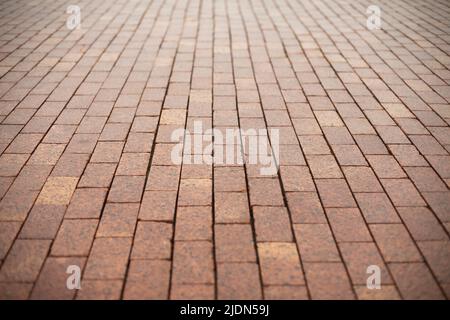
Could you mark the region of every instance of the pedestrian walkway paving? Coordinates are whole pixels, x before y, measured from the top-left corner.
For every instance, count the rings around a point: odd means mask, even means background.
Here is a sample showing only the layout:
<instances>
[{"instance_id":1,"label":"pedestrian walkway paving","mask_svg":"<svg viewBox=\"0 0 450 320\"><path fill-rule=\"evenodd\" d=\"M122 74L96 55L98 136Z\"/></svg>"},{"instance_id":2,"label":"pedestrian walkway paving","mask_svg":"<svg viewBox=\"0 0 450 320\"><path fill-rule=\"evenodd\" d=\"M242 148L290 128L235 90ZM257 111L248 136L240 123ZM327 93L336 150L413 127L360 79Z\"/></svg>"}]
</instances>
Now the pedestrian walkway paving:
<instances>
[{"instance_id":1,"label":"pedestrian walkway paving","mask_svg":"<svg viewBox=\"0 0 450 320\"><path fill-rule=\"evenodd\" d=\"M0 299L449 299L450 291L450 3L445 0L360 0L93 0L63 1L41 0L1 0L0 5ZM228 129L240 130L268 129L267 144L280 169L271 174L262 174L263 163L249 163L251 151L242 146L244 162L207 162L205 155L217 155L227 147L217 137ZM195 149L185 143L183 153L201 161L174 160L174 150L181 145L172 138L175 130L184 129L213 143L213 148ZM370 20L372 4L379 6L381 30ZM372 289L379 271L380 288ZM200 133L194 129L197 123L205 130Z\"/></svg>"}]
</instances>

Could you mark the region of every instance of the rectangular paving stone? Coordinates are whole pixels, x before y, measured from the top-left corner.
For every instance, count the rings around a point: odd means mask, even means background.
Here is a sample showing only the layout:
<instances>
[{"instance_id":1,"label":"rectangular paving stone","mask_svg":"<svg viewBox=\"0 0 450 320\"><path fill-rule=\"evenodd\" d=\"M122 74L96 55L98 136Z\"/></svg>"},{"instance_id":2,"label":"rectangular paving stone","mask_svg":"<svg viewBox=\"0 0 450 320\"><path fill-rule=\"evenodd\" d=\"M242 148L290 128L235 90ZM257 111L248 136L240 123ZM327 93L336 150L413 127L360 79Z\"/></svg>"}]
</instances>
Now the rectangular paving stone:
<instances>
[{"instance_id":1,"label":"rectangular paving stone","mask_svg":"<svg viewBox=\"0 0 450 320\"><path fill-rule=\"evenodd\" d=\"M316 192L295 192L291 193L287 193L287 200L289 209L291 213L293 223L322 223L326 222L326 219L323 208L318 195Z\"/></svg>"},{"instance_id":2,"label":"rectangular paving stone","mask_svg":"<svg viewBox=\"0 0 450 320\"><path fill-rule=\"evenodd\" d=\"M330 208L326 210L326 211L332 230L335 236L337 242L345 242L372 241L369 231L366 226L365 222L361 213L357 208Z\"/></svg>"},{"instance_id":3,"label":"rectangular paving stone","mask_svg":"<svg viewBox=\"0 0 450 320\"><path fill-rule=\"evenodd\" d=\"M51 256L88 256L98 224L98 220L94 219L65 219L62 223L58 233L52 245L51 252Z\"/></svg>"},{"instance_id":4,"label":"rectangular paving stone","mask_svg":"<svg viewBox=\"0 0 450 320\"><path fill-rule=\"evenodd\" d=\"M367 280L370 275L367 271L369 266L375 265L379 267L381 272L381 287L388 285L393 283L392 279L380 253L379 252L374 242L354 242L350 243L338 243L344 261L348 269L353 285L359 284L367 286Z\"/></svg>"},{"instance_id":5,"label":"rectangular paving stone","mask_svg":"<svg viewBox=\"0 0 450 320\"><path fill-rule=\"evenodd\" d=\"M19 235L20 238L31 239L54 239L58 230L64 215L66 211L66 206L62 205L34 205L27 218L23 226Z\"/></svg>"},{"instance_id":6,"label":"rectangular paving stone","mask_svg":"<svg viewBox=\"0 0 450 320\"><path fill-rule=\"evenodd\" d=\"M16 240L0 270L0 281L13 282L13 281L24 282L34 282L37 278L47 255L50 245L51 240Z\"/></svg>"},{"instance_id":7,"label":"rectangular paving stone","mask_svg":"<svg viewBox=\"0 0 450 320\"><path fill-rule=\"evenodd\" d=\"M401 224L374 224L370 225L370 229L376 242L378 245L382 254L387 262L408 262L421 261L422 258L412 239L410 237L405 227Z\"/></svg>"},{"instance_id":8,"label":"rectangular paving stone","mask_svg":"<svg viewBox=\"0 0 450 320\"><path fill-rule=\"evenodd\" d=\"M444 299L443 295L438 288L438 286L426 265L420 262L413 263L400 263L390 264L389 267L396 282L403 299L419 299L423 300L434 299Z\"/></svg>"},{"instance_id":9,"label":"rectangular paving stone","mask_svg":"<svg viewBox=\"0 0 450 320\"><path fill-rule=\"evenodd\" d=\"M95 239L89 256L84 274L85 279L107 280L118 279L124 279L131 245L131 238L98 238Z\"/></svg>"},{"instance_id":10,"label":"rectangular paving stone","mask_svg":"<svg viewBox=\"0 0 450 320\"><path fill-rule=\"evenodd\" d=\"M99 218L101 214L107 191L106 189L102 188L79 188L75 190L75 191L68 207L65 217L68 218Z\"/></svg>"},{"instance_id":11,"label":"rectangular paving stone","mask_svg":"<svg viewBox=\"0 0 450 320\"><path fill-rule=\"evenodd\" d=\"M10 248L14 241L16 236L20 229L20 223L18 222L1 222L0 225L0 259L2 259L3 260L6 256Z\"/></svg>"},{"instance_id":12,"label":"rectangular paving stone","mask_svg":"<svg viewBox=\"0 0 450 320\"><path fill-rule=\"evenodd\" d=\"M355 298L350 285L350 281L341 262L325 263L316 262L314 263L305 263L305 273L312 299L328 299L351 300Z\"/></svg>"},{"instance_id":13,"label":"rectangular paving stone","mask_svg":"<svg viewBox=\"0 0 450 320\"><path fill-rule=\"evenodd\" d=\"M215 221L218 223L244 223L249 222L250 218L250 214L247 196L247 193L224 192L220 192L215 194Z\"/></svg>"},{"instance_id":14,"label":"rectangular paving stone","mask_svg":"<svg viewBox=\"0 0 450 320\"><path fill-rule=\"evenodd\" d=\"M173 221L175 210L177 198L177 193L174 191L146 191L144 194L139 213L139 219L144 220L167 221Z\"/></svg>"},{"instance_id":15,"label":"rectangular paving stone","mask_svg":"<svg viewBox=\"0 0 450 320\"><path fill-rule=\"evenodd\" d=\"M171 224L162 222L157 222L139 221L137 227L135 237L135 241L133 245L131 256L132 259L170 259L172 244L171 242L173 229Z\"/></svg>"},{"instance_id":16,"label":"rectangular paving stone","mask_svg":"<svg viewBox=\"0 0 450 320\"><path fill-rule=\"evenodd\" d=\"M213 257L212 254L212 243L205 241L198 241L192 242L176 241L174 245L174 251L172 275L172 283L176 284L180 283L185 284L206 284L214 282Z\"/></svg>"},{"instance_id":17,"label":"rectangular paving stone","mask_svg":"<svg viewBox=\"0 0 450 320\"><path fill-rule=\"evenodd\" d=\"M46 300L50 299L55 300L69 300L73 299L76 293L76 290L72 290L67 287L67 279L70 274L66 273L70 266L78 266L82 271L86 260L87 259L78 257L64 258L60 258L49 257L46 260L35 286L32 291L30 298L34 300Z\"/></svg>"},{"instance_id":18,"label":"rectangular paving stone","mask_svg":"<svg viewBox=\"0 0 450 320\"><path fill-rule=\"evenodd\" d=\"M121 203L126 202L140 202L144 187L145 181L145 176L115 176L109 193L107 201L110 202L117 202Z\"/></svg>"},{"instance_id":19,"label":"rectangular paving stone","mask_svg":"<svg viewBox=\"0 0 450 320\"><path fill-rule=\"evenodd\" d=\"M356 26L359 11L347 0L320 3L313 1L158 1L142 0L101 2L94 0L82 8L82 29L71 32L61 22L61 2L29 7L9 2L0 16L0 270L0 299L450 299L449 251L450 211L450 79L446 14L450 10L446 1L419 6L419 1L384 4L381 31ZM67 263L81 264L83 290L71 291L65 287ZM367 266L374 264L382 269L382 290L367 289ZM233 129L233 161L220 162L220 154L227 151L226 129ZM254 159L254 141L260 153L270 157ZM249 137L248 132L267 132L267 136ZM411 28L411 21L420 21L420 28ZM192 145L201 137L200 149ZM272 160L273 172L264 160Z\"/></svg>"},{"instance_id":20,"label":"rectangular paving stone","mask_svg":"<svg viewBox=\"0 0 450 320\"><path fill-rule=\"evenodd\" d=\"M252 231L250 225L246 224L218 224L214 226L216 260L220 262L251 262L256 260Z\"/></svg>"},{"instance_id":21,"label":"rectangular paving stone","mask_svg":"<svg viewBox=\"0 0 450 320\"><path fill-rule=\"evenodd\" d=\"M212 240L212 220L213 220L211 207L178 207L175 228L175 240Z\"/></svg>"},{"instance_id":22,"label":"rectangular paving stone","mask_svg":"<svg viewBox=\"0 0 450 320\"><path fill-rule=\"evenodd\" d=\"M258 265L255 263L224 263L218 265L218 299L229 299L233 298L238 299L262 299L261 286L259 278Z\"/></svg>"},{"instance_id":23,"label":"rectangular paving stone","mask_svg":"<svg viewBox=\"0 0 450 320\"><path fill-rule=\"evenodd\" d=\"M291 228L290 220L288 212L286 208L270 207L255 207L253 210L254 221L255 225L256 240L260 242L272 241L277 242L290 242L293 240Z\"/></svg>"},{"instance_id":24,"label":"rectangular paving stone","mask_svg":"<svg viewBox=\"0 0 450 320\"><path fill-rule=\"evenodd\" d=\"M123 282L122 280L93 280L83 279L83 285L82 289L77 293L76 300L119 300L121 297Z\"/></svg>"},{"instance_id":25,"label":"rectangular paving stone","mask_svg":"<svg viewBox=\"0 0 450 320\"><path fill-rule=\"evenodd\" d=\"M139 300L167 299L169 290L170 270L170 261L134 260L130 262L124 293L124 299Z\"/></svg>"},{"instance_id":26,"label":"rectangular paving stone","mask_svg":"<svg viewBox=\"0 0 450 320\"><path fill-rule=\"evenodd\" d=\"M356 205L351 193L344 179L319 179L315 181L324 207L355 207Z\"/></svg>"},{"instance_id":27,"label":"rectangular paving stone","mask_svg":"<svg viewBox=\"0 0 450 320\"><path fill-rule=\"evenodd\" d=\"M264 285L282 285L286 284L295 285L303 285L305 281L303 275L299 257L296 247L294 243L277 243L258 243L258 254L260 261L261 270L263 282Z\"/></svg>"},{"instance_id":28,"label":"rectangular paving stone","mask_svg":"<svg viewBox=\"0 0 450 320\"><path fill-rule=\"evenodd\" d=\"M299 250L303 261L313 262L318 261L318 262L333 261L340 261L338 250L329 226L325 224L294 224L294 229Z\"/></svg>"},{"instance_id":29,"label":"rectangular paving stone","mask_svg":"<svg viewBox=\"0 0 450 320\"><path fill-rule=\"evenodd\" d=\"M104 207L100 222L96 235L98 237L133 237L139 209L139 204L114 204L108 203Z\"/></svg>"},{"instance_id":30,"label":"rectangular paving stone","mask_svg":"<svg viewBox=\"0 0 450 320\"><path fill-rule=\"evenodd\" d=\"M44 186L36 202L37 204L56 205L65 205L69 204L69 203L79 178L73 177L49 177Z\"/></svg>"}]
</instances>

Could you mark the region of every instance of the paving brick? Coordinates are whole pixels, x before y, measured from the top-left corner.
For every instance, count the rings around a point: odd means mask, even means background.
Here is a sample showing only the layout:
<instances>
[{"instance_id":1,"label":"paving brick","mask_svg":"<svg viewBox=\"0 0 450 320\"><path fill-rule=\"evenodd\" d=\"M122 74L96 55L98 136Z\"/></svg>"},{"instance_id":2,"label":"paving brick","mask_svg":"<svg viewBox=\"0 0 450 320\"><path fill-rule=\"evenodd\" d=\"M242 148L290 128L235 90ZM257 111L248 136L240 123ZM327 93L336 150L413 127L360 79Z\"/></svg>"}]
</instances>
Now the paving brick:
<instances>
[{"instance_id":1,"label":"paving brick","mask_svg":"<svg viewBox=\"0 0 450 320\"><path fill-rule=\"evenodd\" d=\"M355 299L351 289L350 282L344 268L343 264L339 262L327 263L321 263L317 262L315 263L305 263L304 267L305 269L306 278L312 299L344 299L342 300Z\"/></svg>"},{"instance_id":2,"label":"paving brick","mask_svg":"<svg viewBox=\"0 0 450 320\"><path fill-rule=\"evenodd\" d=\"M317 179L316 182L320 197L321 197L324 207L355 207L356 205L351 193L348 187L343 179Z\"/></svg>"},{"instance_id":3,"label":"paving brick","mask_svg":"<svg viewBox=\"0 0 450 320\"><path fill-rule=\"evenodd\" d=\"M25 163L28 159L29 155L23 154L4 154L0 156L0 176L6 177L11 176L17 176Z\"/></svg>"},{"instance_id":4,"label":"paving brick","mask_svg":"<svg viewBox=\"0 0 450 320\"><path fill-rule=\"evenodd\" d=\"M406 136L401 130L399 127L395 126L377 126L376 129L384 143L389 144L405 144L409 142L407 137Z\"/></svg>"},{"instance_id":5,"label":"paving brick","mask_svg":"<svg viewBox=\"0 0 450 320\"><path fill-rule=\"evenodd\" d=\"M387 262L408 262L421 261L422 258L413 241L410 237L405 227L401 224L376 224L370 225L370 229L376 242L378 245L382 254Z\"/></svg>"},{"instance_id":6,"label":"paving brick","mask_svg":"<svg viewBox=\"0 0 450 320\"><path fill-rule=\"evenodd\" d=\"M246 185L244 172L243 168L239 167L214 167L214 192L230 192L234 191L237 192L241 192L246 190Z\"/></svg>"},{"instance_id":7,"label":"paving brick","mask_svg":"<svg viewBox=\"0 0 450 320\"><path fill-rule=\"evenodd\" d=\"M392 153L395 157L402 167L411 166L426 166L427 164L425 160L414 145L389 145L389 149L393 152Z\"/></svg>"},{"instance_id":8,"label":"paving brick","mask_svg":"<svg viewBox=\"0 0 450 320\"><path fill-rule=\"evenodd\" d=\"M30 212L21 230L20 234L20 238L31 239L54 239L58 230L66 210L66 207L62 205L35 205Z\"/></svg>"},{"instance_id":9,"label":"paving brick","mask_svg":"<svg viewBox=\"0 0 450 320\"><path fill-rule=\"evenodd\" d=\"M212 211L211 207L180 207L177 209L177 213L175 229L175 240L212 240Z\"/></svg>"},{"instance_id":10,"label":"paving brick","mask_svg":"<svg viewBox=\"0 0 450 320\"><path fill-rule=\"evenodd\" d=\"M290 1L288 7L279 2L255 0L248 4L237 1L117 1L105 4L94 0L84 9L82 35L63 31L54 16L61 4L54 2L41 6L8 5L8 14L0 16L0 24L5 26L0 46L0 299L336 299L425 299L450 297L448 262L450 219L450 129L448 54L448 38L435 26L443 26L448 5L431 3L423 10L412 10L415 4L390 3L382 18L390 22L387 33L371 32L368 38L353 23L356 9L346 0L325 3ZM266 175L263 159L251 164L248 138L233 163L219 163L219 157L227 145L213 129L225 134L227 129L267 130L278 171ZM81 291L66 290L64 264L76 260L85 266ZM172 136L176 129L194 131L198 122L202 123L203 150L194 150L192 143L179 144ZM365 286L369 262L382 267L382 290L371 290ZM408 29L407 40L403 26L420 18L422 28ZM180 164L173 156L178 150L185 153ZM384 46L373 46L377 42L386 43L391 51ZM214 156L214 164L202 155ZM429 37L429 29L440 38ZM324 27L331 20L334 29Z\"/></svg>"},{"instance_id":11,"label":"paving brick","mask_svg":"<svg viewBox=\"0 0 450 320\"><path fill-rule=\"evenodd\" d=\"M89 154L76 154L64 153L60 158L57 163L51 175L61 177L81 177L82 174L87 164L89 158Z\"/></svg>"},{"instance_id":12,"label":"paving brick","mask_svg":"<svg viewBox=\"0 0 450 320\"><path fill-rule=\"evenodd\" d=\"M355 139L363 154L387 154L388 152L387 148L386 147L381 140L377 135L354 135Z\"/></svg>"},{"instance_id":13,"label":"paving brick","mask_svg":"<svg viewBox=\"0 0 450 320\"><path fill-rule=\"evenodd\" d=\"M28 164L45 165L52 165L56 164L61 155L64 150L65 146L60 144L40 144L36 149L33 154L30 158Z\"/></svg>"},{"instance_id":14,"label":"paving brick","mask_svg":"<svg viewBox=\"0 0 450 320\"><path fill-rule=\"evenodd\" d=\"M256 260L252 231L250 225L246 224L218 224L214 226L216 258L217 262L252 262Z\"/></svg>"},{"instance_id":15,"label":"paving brick","mask_svg":"<svg viewBox=\"0 0 450 320\"><path fill-rule=\"evenodd\" d=\"M224 192L220 192L215 194L215 221L218 223L236 223L243 222L241 223L249 222L250 218L250 211L249 211L247 195L244 193Z\"/></svg>"},{"instance_id":16,"label":"paving brick","mask_svg":"<svg viewBox=\"0 0 450 320\"><path fill-rule=\"evenodd\" d=\"M167 299L169 289L170 267L170 261L137 260L131 261L125 286L124 295L124 299L140 300L163 299Z\"/></svg>"},{"instance_id":17,"label":"paving brick","mask_svg":"<svg viewBox=\"0 0 450 320\"><path fill-rule=\"evenodd\" d=\"M143 198L139 214L139 219L146 220L169 221L173 221L175 211L177 196L176 192L170 191L146 191Z\"/></svg>"},{"instance_id":18,"label":"paving brick","mask_svg":"<svg viewBox=\"0 0 450 320\"><path fill-rule=\"evenodd\" d=\"M64 258L57 258L51 257L46 259L45 263L31 295L31 299L40 300L69 300L74 298L76 291L67 288L67 280L70 275L67 271L70 266L78 266L82 271L86 259L78 257Z\"/></svg>"},{"instance_id":19,"label":"paving brick","mask_svg":"<svg viewBox=\"0 0 450 320\"><path fill-rule=\"evenodd\" d=\"M10 189L11 190L40 190L43 186L52 169L52 166L46 165L25 165L18 176L16 178Z\"/></svg>"},{"instance_id":20,"label":"paving brick","mask_svg":"<svg viewBox=\"0 0 450 320\"><path fill-rule=\"evenodd\" d=\"M419 193L410 180L404 179L382 179L381 181L387 193L391 199L395 206L421 206L426 205Z\"/></svg>"},{"instance_id":21,"label":"paving brick","mask_svg":"<svg viewBox=\"0 0 450 320\"><path fill-rule=\"evenodd\" d=\"M344 119L346 125L347 125L348 129L352 135L365 134L369 135L370 134L375 134L375 131L369 122L364 118L347 118L349 119Z\"/></svg>"},{"instance_id":22,"label":"paving brick","mask_svg":"<svg viewBox=\"0 0 450 320\"><path fill-rule=\"evenodd\" d=\"M171 288L171 294L170 299L175 300L209 300L214 299L214 286L209 284L189 284L185 285L179 284L174 284Z\"/></svg>"},{"instance_id":23,"label":"paving brick","mask_svg":"<svg viewBox=\"0 0 450 320\"><path fill-rule=\"evenodd\" d=\"M112 204L108 203L105 206L96 235L98 237L132 237L134 233L136 223L139 209L139 204Z\"/></svg>"},{"instance_id":24,"label":"paving brick","mask_svg":"<svg viewBox=\"0 0 450 320\"><path fill-rule=\"evenodd\" d=\"M82 280L82 290L78 291L77 300L116 300L120 299L121 295L122 289L123 284L121 280L89 280L85 279L87 280Z\"/></svg>"},{"instance_id":25,"label":"paving brick","mask_svg":"<svg viewBox=\"0 0 450 320\"><path fill-rule=\"evenodd\" d=\"M422 241L417 243L419 247L430 267L440 283L450 283L450 273L448 269L448 263L450 255L450 243L447 238L445 241Z\"/></svg>"},{"instance_id":26,"label":"paving brick","mask_svg":"<svg viewBox=\"0 0 450 320\"><path fill-rule=\"evenodd\" d=\"M415 167L413 168L407 168L405 169L408 175L419 190L420 191L425 192L442 191L446 191L447 187L440 178L434 171L431 167Z\"/></svg>"},{"instance_id":27,"label":"paving brick","mask_svg":"<svg viewBox=\"0 0 450 320\"><path fill-rule=\"evenodd\" d=\"M131 245L131 238L96 238L89 256L84 274L84 278L89 279L101 280L124 279Z\"/></svg>"},{"instance_id":28,"label":"paving brick","mask_svg":"<svg viewBox=\"0 0 450 320\"><path fill-rule=\"evenodd\" d=\"M125 140L129 130L130 126L130 124L117 123L107 123L103 128L99 140L102 141L123 141ZM90 130L86 130L90 133L99 133L97 132L93 132ZM92 130L95 131L99 131L97 130Z\"/></svg>"},{"instance_id":29,"label":"paving brick","mask_svg":"<svg viewBox=\"0 0 450 320\"><path fill-rule=\"evenodd\" d=\"M28 298L30 293L32 289L33 284L31 283L9 282L7 283L0 283L0 299L3 300L24 300Z\"/></svg>"},{"instance_id":30,"label":"paving brick","mask_svg":"<svg viewBox=\"0 0 450 320\"><path fill-rule=\"evenodd\" d=\"M294 285L304 285L304 279L298 253L294 243L277 243L258 243L258 255L260 260L260 264L262 276L263 285L283 285L287 284Z\"/></svg>"},{"instance_id":31,"label":"paving brick","mask_svg":"<svg viewBox=\"0 0 450 320\"><path fill-rule=\"evenodd\" d=\"M330 224L336 239L336 241L341 242L367 241L371 241L371 237L368 230L366 226L362 215L360 211L356 208L330 208L326 210L326 213Z\"/></svg>"},{"instance_id":32,"label":"paving brick","mask_svg":"<svg viewBox=\"0 0 450 320\"><path fill-rule=\"evenodd\" d=\"M87 187L96 188L109 187L111 183L115 170L117 164L111 164L89 163L86 167L84 172L79 182L78 187Z\"/></svg>"},{"instance_id":33,"label":"paving brick","mask_svg":"<svg viewBox=\"0 0 450 320\"><path fill-rule=\"evenodd\" d=\"M182 179L180 183L180 188L178 201L179 205L191 206L192 205L212 205L212 198L211 194L212 186L212 180L208 179Z\"/></svg>"},{"instance_id":34,"label":"paving brick","mask_svg":"<svg viewBox=\"0 0 450 320\"><path fill-rule=\"evenodd\" d=\"M152 133L130 132L127 138L126 143L124 149L125 152L151 152L153 143L154 136Z\"/></svg>"},{"instance_id":35,"label":"paving brick","mask_svg":"<svg viewBox=\"0 0 450 320\"><path fill-rule=\"evenodd\" d=\"M258 179L250 179L249 183L250 199L250 205L273 206L283 206L283 200L281 190L278 179L264 178Z\"/></svg>"},{"instance_id":36,"label":"paving brick","mask_svg":"<svg viewBox=\"0 0 450 320\"><path fill-rule=\"evenodd\" d=\"M130 176L135 175L146 175L150 156L148 153L124 153L121 158L116 173L117 176L124 175Z\"/></svg>"},{"instance_id":37,"label":"paving brick","mask_svg":"<svg viewBox=\"0 0 450 320\"><path fill-rule=\"evenodd\" d=\"M134 259L169 259L171 254L172 225L167 223L159 222L154 222L140 221L137 226L134 245L133 243L131 258Z\"/></svg>"},{"instance_id":38,"label":"paving brick","mask_svg":"<svg viewBox=\"0 0 450 320\"><path fill-rule=\"evenodd\" d=\"M213 260L212 251L212 245L210 242L202 241L190 242L176 241L174 247L173 267L172 274L172 284L210 284L214 282Z\"/></svg>"},{"instance_id":39,"label":"paving brick","mask_svg":"<svg viewBox=\"0 0 450 320\"><path fill-rule=\"evenodd\" d=\"M0 281L4 281L11 282L15 281L24 282L34 282L37 278L48 252L50 244L50 240L16 240L14 243L0 270Z\"/></svg>"},{"instance_id":40,"label":"paving brick","mask_svg":"<svg viewBox=\"0 0 450 320\"><path fill-rule=\"evenodd\" d=\"M140 202L144 187L145 181L145 176L116 176L113 181L108 197L108 202Z\"/></svg>"},{"instance_id":41,"label":"paving brick","mask_svg":"<svg viewBox=\"0 0 450 320\"><path fill-rule=\"evenodd\" d=\"M180 173L180 166L151 166L150 171L147 182L146 190L156 190L160 191L167 190L178 190L178 186Z\"/></svg>"},{"instance_id":42,"label":"paving brick","mask_svg":"<svg viewBox=\"0 0 450 320\"><path fill-rule=\"evenodd\" d=\"M304 300L308 299L308 294L305 286L268 286L264 288L264 294L266 299L273 300Z\"/></svg>"},{"instance_id":43,"label":"paving brick","mask_svg":"<svg viewBox=\"0 0 450 320\"><path fill-rule=\"evenodd\" d=\"M368 167L343 167L343 170L352 191L355 192L382 192L383 190L380 183L379 183L372 170Z\"/></svg>"},{"instance_id":44,"label":"paving brick","mask_svg":"<svg viewBox=\"0 0 450 320\"><path fill-rule=\"evenodd\" d=\"M443 147L439 144L435 138L430 135L415 135L410 138L412 142L423 155L447 155L447 153Z\"/></svg>"},{"instance_id":45,"label":"paving brick","mask_svg":"<svg viewBox=\"0 0 450 320\"><path fill-rule=\"evenodd\" d=\"M369 223L392 223L401 222L394 208L386 194L382 193L356 193L355 196L366 221Z\"/></svg>"},{"instance_id":46,"label":"paving brick","mask_svg":"<svg viewBox=\"0 0 450 320\"><path fill-rule=\"evenodd\" d=\"M92 219L68 219L63 221L51 249L51 255L56 256L87 256L89 252L98 224L98 220Z\"/></svg>"},{"instance_id":47,"label":"paving brick","mask_svg":"<svg viewBox=\"0 0 450 320\"><path fill-rule=\"evenodd\" d=\"M26 154L32 153L36 147L39 143L43 136L42 134L20 134L16 136L16 137L5 151L6 153L21 154L23 153Z\"/></svg>"},{"instance_id":48,"label":"paving brick","mask_svg":"<svg viewBox=\"0 0 450 320\"><path fill-rule=\"evenodd\" d=\"M255 225L256 240L260 242L272 241L275 242L290 242L293 240L289 216L286 208L278 207L255 207L253 210L254 221Z\"/></svg>"},{"instance_id":49,"label":"paving brick","mask_svg":"<svg viewBox=\"0 0 450 320\"><path fill-rule=\"evenodd\" d=\"M184 179L212 179L212 166L211 166L207 164L184 164L182 168L181 178Z\"/></svg>"},{"instance_id":50,"label":"paving brick","mask_svg":"<svg viewBox=\"0 0 450 320\"><path fill-rule=\"evenodd\" d=\"M262 299L261 286L259 276L258 264L254 263L223 263L218 265L217 274L218 272L218 299Z\"/></svg>"},{"instance_id":51,"label":"paving brick","mask_svg":"<svg viewBox=\"0 0 450 320\"><path fill-rule=\"evenodd\" d=\"M28 213L32 207L39 193L38 191L22 190L10 190L5 196L0 203L0 221L24 221L26 218Z\"/></svg>"},{"instance_id":52,"label":"paving brick","mask_svg":"<svg viewBox=\"0 0 450 320\"><path fill-rule=\"evenodd\" d=\"M123 142L99 142L96 147L92 156L90 162L113 163L118 163L120 159L121 154L123 147Z\"/></svg>"},{"instance_id":53,"label":"paving brick","mask_svg":"<svg viewBox=\"0 0 450 320\"><path fill-rule=\"evenodd\" d=\"M69 204L69 203L79 178L73 177L50 177L45 184L36 202L37 204L58 205L65 205Z\"/></svg>"},{"instance_id":54,"label":"paving brick","mask_svg":"<svg viewBox=\"0 0 450 320\"><path fill-rule=\"evenodd\" d=\"M0 259L3 260L6 256L10 248L13 243L16 236L19 231L21 224L18 222L1 222L0 225Z\"/></svg>"},{"instance_id":55,"label":"paving brick","mask_svg":"<svg viewBox=\"0 0 450 320\"><path fill-rule=\"evenodd\" d=\"M371 166L379 178L402 178L407 176L403 171L399 165L392 156L378 155L371 155L366 157L367 158Z\"/></svg>"},{"instance_id":56,"label":"paving brick","mask_svg":"<svg viewBox=\"0 0 450 320\"><path fill-rule=\"evenodd\" d=\"M303 261L313 262L316 261L340 261L339 254L329 226L326 224L296 224L294 227L296 238L300 253Z\"/></svg>"},{"instance_id":57,"label":"paving brick","mask_svg":"<svg viewBox=\"0 0 450 320\"><path fill-rule=\"evenodd\" d=\"M6 193L15 179L12 177L0 177L0 198L4 198L3 197Z\"/></svg>"},{"instance_id":58,"label":"paving brick","mask_svg":"<svg viewBox=\"0 0 450 320\"><path fill-rule=\"evenodd\" d=\"M101 214L107 191L106 189L102 188L79 188L75 190L75 191L68 207L66 215L66 218L99 218Z\"/></svg>"},{"instance_id":59,"label":"paving brick","mask_svg":"<svg viewBox=\"0 0 450 320\"><path fill-rule=\"evenodd\" d=\"M390 264L389 267L395 280L401 294L404 299L442 299L444 298L430 272L426 265L423 263L418 262L416 263L400 263Z\"/></svg>"},{"instance_id":60,"label":"paving brick","mask_svg":"<svg viewBox=\"0 0 450 320\"><path fill-rule=\"evenodd\" d=\"M449 239L439 222L433 214L428 208L424 207L403 207L398 209L399 213L412 236L416 241L427 240L444 240Z\"/></svg>"},{"instance_id":61,"label":"paving brick","mask_svg":"<svg viewBox=\"0 0 450 320\"><path fill-rule=\"evenodd\" d=\"M73 125L53 125L50 129L46 135L43 140L44 143L67 143L69 142L77 127Z\"/></svg>"},{"instance_id":62,"label":"paving brick","mask_svg":"<svg viewBox=\"0 0 450 320\"><path fill-rule=\"evenodd\" d=\"M391 285L384 285L379 289L368 289L366 285L362 286L355 286L354 289L359 300L399 300L400 296L395 286Z\"/></svg>"},{"instance_id":63,"label":"paving brick","mask_svg":"<svg viewBox=\"0 0 450 320\"><path fill-rule=\"evenodd\" d=\"M423 195L429 205L441 221L450 221L450 192L429 192L423 193Z\"/></svg>"},{"instance_id":64,"label":"paving brick","mask_svg":"<svg viewBox=\"0 0 450 320\"><path fill-rule=\"evenodd\" d=\"M319 155L315 156L307 156L308 163L310 167L312 175L316 179L325 178L323 179L330 178L339 178L343 177L342 173L336 161L332 155Z\"/></svg>"},{"instance_id":65,"label":"paving brick","mask_svg":"<svg viewBox=\"0 0 450 320\"><path fill-rule=\"evenodd\" d=\"M338 162L340 166L363 166L368 164L362 154L356 145L337 145L332 147L335 155Z\"/></svg>"},{"instance_id":66,"label":"paving brick","mask_svg":"<svg viewBox=\"0 0 450 320\"><path fill-rule=\"evenodd\" d=\"M315 191L315 188L312 177L307 166L280 166L280 173L282 180L283 188L286 192L293 191Z\"/></svg>"}]
</instances>

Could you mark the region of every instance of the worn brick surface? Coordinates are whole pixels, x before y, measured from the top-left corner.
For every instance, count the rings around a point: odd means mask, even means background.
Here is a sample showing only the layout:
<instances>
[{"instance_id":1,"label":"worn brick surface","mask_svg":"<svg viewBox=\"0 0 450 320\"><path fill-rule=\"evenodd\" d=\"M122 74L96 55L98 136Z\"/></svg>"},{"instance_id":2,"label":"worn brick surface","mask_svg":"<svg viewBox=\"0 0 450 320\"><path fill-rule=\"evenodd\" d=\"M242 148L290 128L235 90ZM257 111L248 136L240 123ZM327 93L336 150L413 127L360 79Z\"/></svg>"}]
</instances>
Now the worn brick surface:
<instances>
[{"instance_id":1,"label":"worn brick surface","mask_svg":"<svg viewBox=\"0 0 450 320\"><path fill-rule=\"evenodd\" d=\"M369 1L255 0L82 0L77 2L41 0L4 0L0 7L0 299L450 299L450 69L449 36L450 5L445 1L380 0L382 30L370 30L366 24ZM243 131L231 145L240 151L231 164L206 161L211 154L217 160L228 144L219 138L230 128L248 130L269 129L268 156L278 150L279 171L267 176L261 174L262 164L247 161L256 153L242 141ZM78 265L82 273L81 291L66 289L67 266ZM81 27L72 30L67 27L67 6L75 4L81 8ZM368 267L376 264L381 270L381 289L367 288ZM195 149L193 142L203 134L195 131L199 122L203 130L220 129L203 135L202 150ZM177 128L191 131L175 139ZM185 157L174 161L175 150Z\"/></svg>"}]
</instances>

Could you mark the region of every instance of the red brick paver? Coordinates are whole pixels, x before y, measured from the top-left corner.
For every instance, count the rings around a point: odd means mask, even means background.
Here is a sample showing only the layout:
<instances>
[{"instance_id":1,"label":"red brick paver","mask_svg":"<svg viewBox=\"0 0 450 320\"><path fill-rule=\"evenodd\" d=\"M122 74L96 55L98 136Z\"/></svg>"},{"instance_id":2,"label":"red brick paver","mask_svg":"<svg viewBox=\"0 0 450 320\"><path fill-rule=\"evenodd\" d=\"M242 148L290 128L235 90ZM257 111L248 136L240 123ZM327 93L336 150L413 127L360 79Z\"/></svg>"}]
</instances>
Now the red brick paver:
<instances>
[{"instance_id":1,"label":"red brick paver","mask_svg":"<svg viewBox=\"0 0 450 320\"><path fill-rule=\"evenodd\" d=\"M381 30L366 27L368 1L334 0L125 0L97 1L3 0L0 9L0 299L449 299L450 295L450 6L446 0L384 0L374 3L381 8ZM278 129L279 139L269 130L272 154L278 141L280 171L270 176L261 175L261 165L246 162L190 164L187 158L173 162L172 151L178 147L172 136L176 129L187 128L194 139L202 134L194 131L198 122L206 129ZM215 134L204 146L214 141L213 148L198 151L184 140L184 155L195 157L216 156L226 148ZM68 5L78 5L81 10L81 26L71 31L66 25ZM368 267L374 265L381 269L381 289L367 288ZM67 288L68 266L79 266L81 290ZM252 151L244 146L242 155L251 156Z\"/></svg>"}]
</instances>

